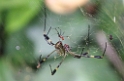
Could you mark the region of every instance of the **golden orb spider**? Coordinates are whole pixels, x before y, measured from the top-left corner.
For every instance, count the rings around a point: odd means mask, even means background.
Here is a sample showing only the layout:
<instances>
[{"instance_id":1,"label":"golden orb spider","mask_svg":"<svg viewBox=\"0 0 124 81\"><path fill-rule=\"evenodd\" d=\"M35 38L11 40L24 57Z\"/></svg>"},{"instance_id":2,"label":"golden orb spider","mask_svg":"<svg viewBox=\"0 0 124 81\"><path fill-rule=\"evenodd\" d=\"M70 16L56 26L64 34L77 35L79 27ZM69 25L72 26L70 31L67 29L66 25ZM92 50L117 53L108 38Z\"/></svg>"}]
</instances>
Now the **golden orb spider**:
<instances>
[{"instance_id":1,"label":"golden orb spider","mask_svg":"<svg viewBox=\"0 0 124 81\"><path fill-rule=\"evenodd\" d=\"M40 68L41 64L45 62L50 56L51 55L55 52L57 51L58 54L63 57L61 61L53 71L51 65L48 66L50 66L51 74L52 75L54 75L55 74L57 70L60 66L64 60L68 53L69 54L73 56L73 57L78 58L78 59L82 57L89 58L93 58L102 59L106 51L107 47L107 42L105 42L105 48L102 55L88 55L88 52L83 52L84 47L82 50L80 54L76 54L76 53L71 51L69 45L65 44L63 45L62 41L58 41L57 43L53 43L49 36L48 35L51 29L51 26L49 29L47 33L46 32L46 18L47 14L46 16L46 10L45 12L44 27L44 34L43 35L45 39L49 45L54 46L55 50L54 50L49 54L46 56L46 58L41 59L42 55L40 55L39 61L37 67L38 68ZM56 32L57 30L58 37L62 40L64 40L64 35L63 37L64 32L62 33L61 34L61 30L59 27L60 31L60 33L55 27ZM89 40L89 36L90 26L88 26L88 42Z\"/></svg>"}]
</instances>

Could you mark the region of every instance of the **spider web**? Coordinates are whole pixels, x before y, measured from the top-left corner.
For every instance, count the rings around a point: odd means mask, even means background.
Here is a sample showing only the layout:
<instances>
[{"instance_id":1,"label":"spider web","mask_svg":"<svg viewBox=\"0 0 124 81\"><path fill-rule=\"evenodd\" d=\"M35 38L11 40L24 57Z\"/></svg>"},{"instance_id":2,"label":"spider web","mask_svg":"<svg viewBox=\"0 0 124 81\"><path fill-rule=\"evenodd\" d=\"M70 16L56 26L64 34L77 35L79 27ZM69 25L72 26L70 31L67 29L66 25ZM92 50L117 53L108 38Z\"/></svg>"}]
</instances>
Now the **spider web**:
<instances>
[{"instance_id":1,"label":"spider web","mask_svg":"<svg viewBox=\"0 0 124 81\"><path fill-rule=\"evenodd\" d=\"M47 10L47 14L46 33L51 26L52 28L49 34L50 39L55 43L59 41L61 39L58 36L56 30L55 32L55 28L59 28L58 27L64 32L64 36L69 36L69 38L65 37L65 40L61 42L64 44L68 44L71 48L72 51L78 53L79 55L83 47L84 48L86 49L83 51L87 51L87 50L93 55L100 55L103 53L99 51L101 50L100 47L97 45L98 43L99 42L95 40L97 40L96 37L95 37L98 32L97 33L97 28L95 27L97 22L99 22L99 19L97 20L94 19L94 22L92 22L84 16L83 15L80 11L78 11L72 14L66 15L58 15L51 12ZM45 42L43 35L42 37L44 30L44 18L43 13L40 15L38 15L39 19L37 24L39 24L40 25L36 27L29 30L28 33L27 33L30 38L35 41L35 54L39 55L38 56L42 54L44 57L50 53L50 52L54 50L54 47L47 44L46 40ZM89 31L90 37L89 35L90 40L88 45L86 45L88 30L88 25L90 25L90 33ZM100 43L104 50L105 42L106 41ZM108 39L109 41L109 35L110 37L111 33L107 33ZM52 65L55 65L56 67L57 62L56 62ZM115 17L114 19L113 17L113 21L116 21ZM122 44L119 45L123 46ZM113 38L116 39L116 38L117 37ZM120 39L119 39L120 41L122 40ZM120 50L118 49L117 49L118 51ZM52 55L51 57L53 58ZM47 69L49 69L48 67Z\"/></svg>"},{"instance_id":2,"label":"spider web","mask_svg":"<svg viewBox=\"0 0 124 81\"><path fill-rule=\"evenodd\" d=\"M83 41L86 41L87 36L88 32L88 25L92 24L91 23L88 19L87 21L85 17L84 18L81 12L79 11L76 12L70 15L57 15L47 10L47 14L46 31L46 33L51 26L52 28L49 34L50 39L54 42L53 43L59 42L58 41L61 39L58 36L56 30L54 29L59 27L64 34L63 36L68 36L70 37L65 37L65 39L63 42L62 40L63 44L67 44L72 48L79 48L83 46ZM49 46L44 39L43 35L42 37L44 26L44 21L43 17L44 19L43 15L41 18L40 16L39 25L41 26L37 27L37 30L39 30L39 34L37 31L37 33L33 30L36 30L36 28L29 31L29 32L34 31L34 34L37 35L37 34L42 36L39 37L37 36L32 37L33 40L36 37L41 38L43 39L39 39L39 42L37 42L36 53L40 51L44 50L43 54L46 50L47 54L55 48L50 46ZM91 25L90 30L90 32L89 33L91 37L93 33L92 28L93 28ZM38 43L39 43L43 43L39 45ZM94 40L92 39L90 38L90 40ZM84 46L86 44L85 42ZM30 35L32 36L31 33ZM59 29L58 30L59 32ZM42 47L39 47L40 46Z\"/></svg>"},{"instance_id":3,"label":"spider web","mask_svg":"<svg viewBox=\"0 0 124 81\"><path fill-rule=\"evenodd\" d=\"M83 16L83 15L79 10L72 14L66 15L58 15L51 12L47 10L47 15L46 32L48 31L49 27L53 27L52 28L49 34L50 39L55 43L59 41L60 39L57 34L57 33L54 28L60 27L59 28L64 32L64 36L69 36L69 38L65 37L65 40L61 42L64 44L68 44L71 48L71 51L75 52L79 54L81 53L82 48L85 48L84 52L88 50L92 55L101 55L102 53L100 48L97 44L99 43L97 42L95 37L98 31L96 27L95 28L96 24L99 20L92 22L85 16ZM20 73L21 74L26 74L21 76L26 77L32 79L33 81L37 79L39 80L57 80L62 81L67 79L71 81L73 81L68 77L65 77L70 75L72 76L70 76L72 79L77 78L75 79L81 81L82 79L81 77L84 76L83 79L84 80L91 81L90 79L94 78L96 76L97 76L98 81L101 80L103 79L104 81L104 77L108 77L107 80L110 81L118 81L116 80L121 78L115 75L117 75L117 73L111 69L110 68L109 64L104 58L102 61L96 60L90 59L92 60L86 59L77 60L73 58L69 59L71 60L66 60L62 65L58 72L57 73L56 77L52 78L54 77L50 75L49 66L48 68L49 62L55 68L61 59L57 59L53 60L53 56L57 54L56 53L48 59L50 60L44 64L40 70L37 70L37 74L35 77L31 72L30 76L27 76L30 69L31 68L26 67L22 68L25 70ZM48 45L43 36L44 31L44 18L43 13L42 13L38 15L38 21L37 19L34 23L36 24L31 24L29 28L25 29L27 30L26 34L28 38L29 39L33 41L34 46L32 46L34 50L35 51L30 53L34 53L38 58L42 53L43 57L45 57L56 48L53 46ZM113 43L114 45L117 49L117 51L122 52L123 47L122 37L121 39L120 36L111 33L107 33L108 39L110 34L115 38L112 39L117 39L120 41L119 46L122 47L122 49L118 49L116 45L113 40ZM90 25L90 33L89 31L90 37L89 35L90 40L88 45L86 45L88 30L88 25ZM114 77L116 76L118 78L116 79L109 79L109 77ZM103 47L104 50L105 42L101 42L103 43L100 43ZM18 50L23 49L18 46L16 46L17 51ZM105 68L108 67L108 68L105 72L104 68ZM67 78L64 79L62 78L62 76ZM117 19L113 18L114 21L117 21L115 20ZM75 70L74 69L76 70L72 73L71 71ZM60 74L59 73L59 72L63 74L62 75ZM28 44L31 46L31 43ZM97 81L96 79L93 80L96 81ZM29 57L29 56L30 55L26 56ZM27 73L25 72L26 70L27 72ZM100 39L102 38L101 36ZM47 75L47 79L46 77Z\"/></svg>"}]
</instances>

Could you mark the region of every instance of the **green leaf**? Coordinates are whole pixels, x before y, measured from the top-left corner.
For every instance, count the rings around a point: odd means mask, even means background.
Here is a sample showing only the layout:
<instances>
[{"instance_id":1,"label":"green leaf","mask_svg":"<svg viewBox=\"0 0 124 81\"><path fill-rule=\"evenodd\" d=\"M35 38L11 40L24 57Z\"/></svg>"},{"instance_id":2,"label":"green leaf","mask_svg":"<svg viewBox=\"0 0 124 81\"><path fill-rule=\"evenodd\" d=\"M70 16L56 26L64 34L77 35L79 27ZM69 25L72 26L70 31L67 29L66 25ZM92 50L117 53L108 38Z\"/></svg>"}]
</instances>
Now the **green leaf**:
<instances>
[{"instance_id":1,"label":"green leaf","mask_svg":"<svg viewBox=\"0 0 124 81\"><path fill-rule=\"evenodd\" d=\"M1 16L4 16L3 22L4 22L5 29L8 33L12 33L15 32L24 27L37 15L40 10L40 8L42 4L43 3L39 0L8 0L10 1L6 0L1 0L0 3L0 10L3 15Z\"/></svg>"}]
</instances>

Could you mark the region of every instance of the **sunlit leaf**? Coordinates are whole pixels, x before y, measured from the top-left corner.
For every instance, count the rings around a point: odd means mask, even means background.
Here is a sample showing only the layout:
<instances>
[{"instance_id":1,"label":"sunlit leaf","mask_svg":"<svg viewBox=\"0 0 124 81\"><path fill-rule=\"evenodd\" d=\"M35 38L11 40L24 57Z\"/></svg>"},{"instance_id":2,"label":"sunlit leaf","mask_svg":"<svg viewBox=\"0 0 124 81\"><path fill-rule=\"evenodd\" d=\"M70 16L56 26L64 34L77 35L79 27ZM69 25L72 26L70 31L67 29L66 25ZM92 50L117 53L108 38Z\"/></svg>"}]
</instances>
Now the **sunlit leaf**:
<instances>
[{"instance_id":1,"label":"sunlit leaf","mask_svg":"<svg viewBox=\"0 0 124 81\"><path fill-rule=\"evenodd\" d=\"M25 26L37 15L40 10L42 6L42 1L38 0L20 0L22 1L17 0L13 0L9 1L5 0L1 0L0 5L0 10L3 15L1 16L4 16L5 19L2 20L4 20L3 23L4 21L5 30L9 33L15 32L16 31L20 29Z\"/></svg>"}]
</instances>

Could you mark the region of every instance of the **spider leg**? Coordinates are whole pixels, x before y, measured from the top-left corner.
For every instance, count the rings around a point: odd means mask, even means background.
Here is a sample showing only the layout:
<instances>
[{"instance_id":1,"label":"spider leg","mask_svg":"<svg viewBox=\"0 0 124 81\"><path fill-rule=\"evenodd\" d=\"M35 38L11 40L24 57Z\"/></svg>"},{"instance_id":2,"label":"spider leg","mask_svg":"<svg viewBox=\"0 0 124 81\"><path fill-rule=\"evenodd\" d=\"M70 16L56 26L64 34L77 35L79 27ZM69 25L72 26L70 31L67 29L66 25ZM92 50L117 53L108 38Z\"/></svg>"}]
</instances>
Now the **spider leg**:
<instances>
[{"instance_id":1,"label":"spider leg","mask_svg":"<svg viewBox=\"0 0 124 81\"><path fill-rule=\"evenodd\" d=\"M59 31L55 28L56 32L57 30L58 37L60 37L60 35Z\"/></svg>"},{"instance_id":2,"label":"spider leg","mask_svg":"<svg viewBox=\"0 0 124 81\"><path fill-rule=\"evenodd\" d=\"M105 48L102 55L87 55L86 58L93 58L102 59L104 57L107 47L107 42L105 42Z\"/></svg>"},{"instance_id":3,"label":"spider leg","mask_svg":"<svg viewBox=\"0 0 124 81\"><path fill-rule=\"evenodd\" d=\"M55 45L52 41L51 39L50 41L50 37L46 34L43 34L43 35L45 39L49 45Z\"/></svg>"},{"instance_id":4,"label":"spider leg","mask_svg":"<svg viewBox=\"0 0 124 81\"><path fill-rule=\"evenodd\" d=\"M89 47L90 37L89 39L90 31L90 25L88 25L88 32L86 40L87 38L86 43L85 47L86 45L87 47L87 52L83 53L84 49L83 47L81 53L80 55L74 55L75 58L79 58L80 59L82 57L87 57L87 55L89 51Z\"/></svg>"},{"instance_id":5,"label":"spider leg","mask_svg":"<svg viewBox=\"0 0 124 81\"><path fill-rule=\"evenodd\" d=\"M76 58L80 59L82 57L87 57L88 53L89 52L86 52L79 55L76 55L75 53L74 58Z\"/></svg>"},{"instance_id":6,"label":"spider leg","mask_svg":"<svg viewBox=\"0 0 124 81\"><path fill-rule=\"evenodd\" d=\"M46 30L46 20L47 16L46 11L46 7L44 7L44 33Z\"/></svg>"},{"instance_id":7,"label":"spider leg","mask_svg":"<svg viewBox=\"0 0 124 81\"><path fill-rule=\"evenodd\" d=\"M50 27L46 35L48 35L52 27Z\"/></svg>"},{"instance_id":8,"label":"spider leg","mask_svg":"<svg viewBox=\"0 0 124 81\"><path fill-rule=\"evenodd\" d=\"M46 7L44 7L44 34L43 35L46 41L47 41L49 45L55 45L52 41L51 39L50 41L50 37L48 35L51 29L51 26L49 29L47 33L46 32L46 20L47 16L46 11Z\"/></svg>"},{"instance_id":9,"label":"spider leg","mask_svg":"<svg viewBox=\"0 0 124 81\"><path fill-rule=\"evenodd\" d=\"M61 32L63 31L58 27L58 28L60 31L60 35L63 36L65 32Z\"/></svg>"},{"instance_id":10,"label":"spider leg","mask_svg":"<svg viewBox=\"0 0 124 81\"><path fill-rule=\"evenodd\" d=\"M64 32L60 35L64 35L64 33L66 32ZM64 37L65 37L66 36L64 36Z\"/></svg>"},{"instance_id":11,"label":"spider leg","mask_svg":"<svg viewBox=\"0 0 124 81\"><path fill-rule=\"evenodd\" d=\"M55 69L53 71L51 65L49 65L51 71L51 75L54 75L58 69L61 65L64 60L66 55L64 57Z\"/></svg>"},{"instance_id":12,"label":"spider leg","mask_svg":"<svg viewBox=\"0 0 124 81\"><path fill-rule=\"evenodd\" d=\"M80 59L82 57L87 57L88 52L87 52L80 54L75 54L74 52L68 51L69 54L73 56L75 57L73 58L77 58Z\"/></svg>"},{"instance_id":13,"label":"spider leg","mask_svg":"<svg viewBox=\"0 0 124 81\"><path fill-rule=\"evenodd\" d=\"M76 55L76 53L74 57L80 59L82 57L86 57L88 53L88 52L83 53L84 49L83 47L80 55Z\"/></svg>"},{"instance_id":14,"label":"spider leg","mask_svg":"<svg viewBox=\"0 0 124 81\"><path fill-rule=\"evenodd\" d=\"M81 58L82 57L89 58L93 58L102 59L104 57L107 47L107 42L105 42L105 48L102 55L88 55L88 52L87 52L80 54L75 54L74 52L68 51L68 53L72 55L76 58Z\"/></svg>"},{"instance_id":15,"label":"spider leg","mask_svg":"<svg viewBox=\"0 0 124 81\"><path fill-rule=\"evenodd\" d=\"M90 31L90 25L88 25L88 34L86 43L88 51L89 51L89 47L90 37L89 39Z\"/></svg>"},{"instance_id":16,"label":"spider leg","mask_svg":"<svg viewBox=\"0 0 124 81\"><path fill-rule=\"evenodd\" d=\"M89 58L93 58L102 59L103 58L106 51L107 46L107 42L105 42L105 48L103 53L100 57L100 55L88 55L89 51L89 46L90 38L89 37L90 33L89 35L90 31L90 25L88 25L88 32L86 44L88 52L83 53L84 49L84 47L82 50L80 55L78 54L73 53L75 52L67 51L76 58L80 58L79 59L82 57Z\"/></svg>"},{"instance_id":17,"label":"spider leg","mask_svg":"<svg viewBox=\"0 0 124 81\"><path fill-rule=\"evenodd\" d=\"M86 52L82 54L77 54L73 52L69 51L68 52L68 53L76 58L80 58L87 55L89 53Z\"/></svg>"},{"instance_id":18,"label":"spider leg","mask_svg":"<svg viewBox=\"0 0 124 81\"><path fill-rule=\"evenodd\" d=\"M47 57L41 60L40 59L40 63L42 63L46 61L50 55L54 53L56 50L52 51L49 55L48 53Z\"/></svg>"},{"instance_id":19,"label":"spider leg","mask_svg":"<svg viewBox=\"0 0 124 81\"><path fill-rule=\"evenodd\" d=\"M107 42L105 42L105 48L102 55L87 55L86 58L93 58L102 59L104 57L107 47Z\"/></svg>"},{"instance_id":20,"label":"spider leg","mask_svg":"<svg viewBox=\"0 0 124 81\"><path fill-rule=\"evenodd\" d=\"M52 51L50 54L48 54L46 58L41 59L41 55L42 56L41 54L39 60L37 67L38 68L40 68L41 64L47 60L49 56L55 52L57 50Z\"/></svg>"},{"instance_id":21,"label":"spider leg","mask_svg":"<svg viewBox=\"0 0 124 81\"><path fill-rule=\"evenodd\" d=\"M55 45L47 34L50 34L49 33L51 29L51 27L50 27L46 35L46 33L43 34L43 35L45 39L49 45Z\"/></svg>"},{"instance_id":22,"label":"spider leg","mask_svg":"<svg viewBox=\"0 0 124 81\"><path fill-rule=\"evenodd\" d=\"M58 26L58 28L60 31L60 35L62 35L61 32L62 32L60 28Z\"/></svg>"},{"instance_id":23,"label":"spider leg","mask_svg":"<svg viewBox=\"0 0 124 81\"><path fill-rule=\"evenodd\" d=\"M102 59L104 57L107 47L107 42L105 42L105 48L102 55L101 56L99 55L91 55L87 57L93 58Z\"/></svg>"}]
</instances>

